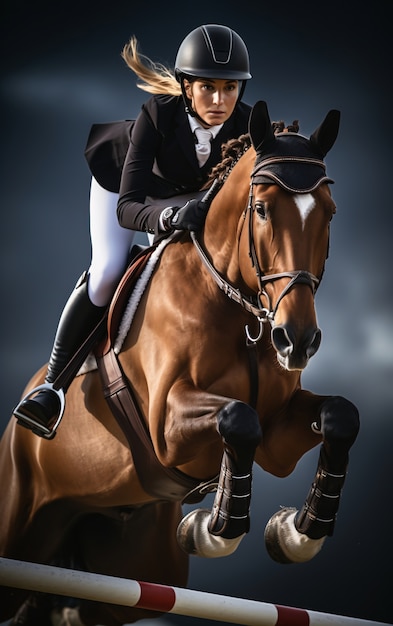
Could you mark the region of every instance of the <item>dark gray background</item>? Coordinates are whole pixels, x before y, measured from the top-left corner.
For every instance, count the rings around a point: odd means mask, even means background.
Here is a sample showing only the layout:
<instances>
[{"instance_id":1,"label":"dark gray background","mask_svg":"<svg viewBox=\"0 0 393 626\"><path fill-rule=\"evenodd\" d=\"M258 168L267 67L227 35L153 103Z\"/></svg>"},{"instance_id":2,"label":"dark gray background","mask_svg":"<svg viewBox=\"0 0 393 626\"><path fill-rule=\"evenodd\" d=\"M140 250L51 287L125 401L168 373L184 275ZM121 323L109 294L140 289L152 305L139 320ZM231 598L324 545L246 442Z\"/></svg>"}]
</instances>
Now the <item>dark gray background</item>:
<instances>
[{"instance_id":1,"label":"dark gray background","mask_svg":"<svg viewBox=\"0 0 393 626\"><path fill-rule=\"evenodd\" d=\"M290 479L275 479L256 468L251 531L234 556L208 562L192 558L190 587L263 601L389 622L393 621L389 569L393 554L391 536L392 500L391 477L393 339L392 335L391 218L388 84L391 77L387 3L377 0L362 10L353 2L284 2L224 1L191 3L169 2L105 2L30 3L6 1L2 9L1 145L2 165L0 249L1 259L1 430L5 426L28 378L47 360L58 319L66 298L90 258L88 215L89 173L82 154L91 123L135 117L147 95L136 88L134 77L120 57L121 49L132 33L138 37L142 51L155 60L172 65L181 39L198 24L219 22L233 27L249 46L253 78L246 90L245 101L267 100L272 119L299 120L302 134L310 135L331 107L342 110L342 123L338 141L327 158L329 175L337 181L332 189L338 210L332 224L331 250L323 282L317 296L318 317L323 333L323 344L303 376L303 386L316 392L347 395L360 409L362 429L353 451L335 535L327 540L322 553L310 563L283 567L270 561L263 544L263 529L270 516L282 505L301 507L316 468L317 450L306 455ZM170 616L154 623L192 625L197 619Z\"/></svg>"}]
</instances>

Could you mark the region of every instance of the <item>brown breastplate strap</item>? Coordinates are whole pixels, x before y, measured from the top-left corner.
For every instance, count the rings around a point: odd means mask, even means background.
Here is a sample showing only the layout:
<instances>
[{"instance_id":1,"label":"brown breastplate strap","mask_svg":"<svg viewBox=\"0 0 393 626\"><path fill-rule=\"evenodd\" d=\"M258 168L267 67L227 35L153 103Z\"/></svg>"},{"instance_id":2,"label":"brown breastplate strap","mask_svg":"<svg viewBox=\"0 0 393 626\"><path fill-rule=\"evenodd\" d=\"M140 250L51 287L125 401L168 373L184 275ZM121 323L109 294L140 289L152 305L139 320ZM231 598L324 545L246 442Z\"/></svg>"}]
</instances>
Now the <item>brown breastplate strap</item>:
<instances>
[{"instance_id":1,"label":"brown breastplate strap","mask_svg":"<svg viewBox=\"0 0 393 626\"><path fill-rule=\"evenodd\" d=\"M97 364L103 387L104 396L112 412L128 441L137 473L143 489L151 496L166 500L181 501L185 503L192 504L200 502L210 490L209 485L214 486L217 476L205 482L190 477L175 468L168 468L162 465L156 456L151 438L142 414L133 396L131 388L126 377L123 372L117 356L111 347L106 354L96 355ZM256 345L249 349L251 377L251 392L250 405L255 407L258 394L258 384L255 380L256 364Z\"/></svg>"},{"instance_id":2,"label":"brown breastplate strap","mask_svg":"<svg viewBox=\"0 0 393 626\"><path fill-rule=\"evenodd\" d=\"M188 502L185 498L188 493L198 487L200 481L184 474L175 468L168 468L162 465L155 454L154 447L143 418L138 409L131 390L123 373L116 354L111 348L106 354L97 358L98 368L103 383L104 395L114 415L129 443L138 477L144 490L150 495L161 499ZM192 502L197 502L205 497L197 492L193 497Z\"/></svg>"},{"instance_id":3,"label":"brown breastplate strap","mask_svg":"<svg viewBox=\"0 0 393 626\"><path fill-rule=\"evenodd\" d=\"M192 503L201 501L205 494L200 494L198 488L201 482L184 474L175 468L167 468L161 464L155 453L153 444L144 419L133 396L131 387L121 368L118 358L113 349L113 345L124 308L131 292L138 278L142 272L152 251L152 247L144 253L138 255L120 283L109 310L108 319L107 333L100 345L96 347L95 354L105 397L110 407L112 412L128 441L137 473L143 489L151 496L165 500L182 501ZM189 498L185 497L192 491Z\"/></svg>"}]
</instances>

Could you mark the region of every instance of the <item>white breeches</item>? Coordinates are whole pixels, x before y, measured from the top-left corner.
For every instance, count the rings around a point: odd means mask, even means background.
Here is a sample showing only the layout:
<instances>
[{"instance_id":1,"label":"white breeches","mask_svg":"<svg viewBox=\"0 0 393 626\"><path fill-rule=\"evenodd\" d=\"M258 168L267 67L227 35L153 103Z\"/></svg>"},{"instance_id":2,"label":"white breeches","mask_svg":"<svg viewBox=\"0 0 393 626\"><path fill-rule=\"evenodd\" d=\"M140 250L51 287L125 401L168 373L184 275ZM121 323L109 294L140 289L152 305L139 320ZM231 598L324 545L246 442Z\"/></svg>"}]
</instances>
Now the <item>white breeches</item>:
<instances>
[{"instance_id":1,"label":"white breeches","mask_svg":"<svg viewBox=\"0 0 393 626\"><path fill-rule=\"evenodd\" d=\"M93 304L100 307L108 304L126 268L130 249L136 232L122 227L118 224L117 213L118 194L109 191L100 186L93 176L91 184L90 197L90 229L92 256L89 271L88 295ZM178 196L172 199L160 199L146 198L164 207L175 205L180 206L192 198L201 198L205 192L195 192ZM149 244L153 243L154 235L148 234Z\"/></svg>"},{"instance_id":2,"label":"white breeches","mask_svg":"<svg viewBox=\"0 0 393 626\"><path fill-rule=\"evenodd\" d=\"M88 295L95 306L105 306L110 300L126 268L130 248L136 232L119 226L116 212L118 199L118 194L108 191L99 185L96 180L92 178L90 194L90 229L92 256L89 271Z\"/></svg>"}]
</instances>

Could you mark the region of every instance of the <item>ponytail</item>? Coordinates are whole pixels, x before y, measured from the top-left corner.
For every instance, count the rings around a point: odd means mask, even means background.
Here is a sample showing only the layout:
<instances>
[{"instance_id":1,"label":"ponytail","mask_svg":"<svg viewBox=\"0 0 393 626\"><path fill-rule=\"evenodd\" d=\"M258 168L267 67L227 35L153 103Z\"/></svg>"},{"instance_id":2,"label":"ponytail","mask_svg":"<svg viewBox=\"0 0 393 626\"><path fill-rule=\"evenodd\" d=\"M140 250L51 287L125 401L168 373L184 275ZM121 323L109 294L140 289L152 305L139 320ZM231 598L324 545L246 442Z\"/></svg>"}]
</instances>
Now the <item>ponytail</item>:
<instances>
[{"instance_id":1,"label":"ponytail","mask_svg":"<svg viewBox=\"0 0 393 626\"><path fill-rule=\"evenodd\" d=\"M124 47L121 54L127 65L137 76L142 82L136 83L139 88L152 94L166 94L176 96L181 95L181 87L175 76L174 72L163 65L159 63L155 63L138 51L138 43L136 37L132 36L130 40Z\"/></svg>"}]
</instances>

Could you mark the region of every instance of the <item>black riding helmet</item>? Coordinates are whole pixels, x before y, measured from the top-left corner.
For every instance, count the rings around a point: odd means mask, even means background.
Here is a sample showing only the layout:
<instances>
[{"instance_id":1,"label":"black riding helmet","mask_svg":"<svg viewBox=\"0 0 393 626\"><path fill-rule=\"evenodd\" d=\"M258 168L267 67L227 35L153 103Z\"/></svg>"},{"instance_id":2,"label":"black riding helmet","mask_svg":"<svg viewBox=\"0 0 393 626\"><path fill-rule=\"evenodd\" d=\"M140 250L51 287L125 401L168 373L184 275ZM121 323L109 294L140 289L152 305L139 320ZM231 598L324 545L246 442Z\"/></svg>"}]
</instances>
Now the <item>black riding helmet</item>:
<instances>
[{"instance_id":1,"label":"black riding helmet","mask_svg":"<svg viewBox=\"0 0 393 626\"><path fill-rule=\"evenodd\" d=\"M242 85L239 91L238 103L243 95L247 80L251 78L249 67L249 56L245 43L237 33L228 27L215 24L208 24L199 27L189 33L180 45L175 62L175 76L180 83L187 113L194 116L199 117L192 108L189 100L186 96L183 82L185 78L193 80L197 78L230 79L242 81Z\"/></svg>"}]
</instances>

